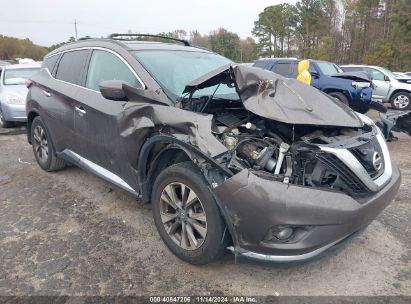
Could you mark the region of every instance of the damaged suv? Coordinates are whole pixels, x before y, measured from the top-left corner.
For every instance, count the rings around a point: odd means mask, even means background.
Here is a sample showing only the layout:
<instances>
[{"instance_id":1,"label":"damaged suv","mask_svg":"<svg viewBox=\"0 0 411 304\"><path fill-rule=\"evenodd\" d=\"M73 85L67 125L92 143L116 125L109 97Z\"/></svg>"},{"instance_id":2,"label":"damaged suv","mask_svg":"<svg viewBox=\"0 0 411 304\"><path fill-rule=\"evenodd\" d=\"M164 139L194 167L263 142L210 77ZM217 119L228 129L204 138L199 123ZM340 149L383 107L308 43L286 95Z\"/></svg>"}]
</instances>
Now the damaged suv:
<instances>
[{"instance_id":1,"label":"damaged suv","mask_svg":"<svg viewBox=\"0 0 411 304\"><path fill-rule=\"evenodd\" d=\"M281 262L306 260L343 241L370 223L394 198L400 185L400 171L392 162L381 132L372 121L318 90L293 79L289 79L261 69L234 64L225 58L205 49L190 46L186 41L180 41L185 45L131 40L138 37L116 34L107 39L88 39L63 46L45 56L42 70L31 78L27 100L28 122L28 138L40 167L47 171L61 170L68 163L76 165L109 181L147 203L151 202L155 224L161 237L170 250L184 261L195 264L205 264L219 258L227 248L237 255L261 260Z\"/></svg>"}]
</instances>

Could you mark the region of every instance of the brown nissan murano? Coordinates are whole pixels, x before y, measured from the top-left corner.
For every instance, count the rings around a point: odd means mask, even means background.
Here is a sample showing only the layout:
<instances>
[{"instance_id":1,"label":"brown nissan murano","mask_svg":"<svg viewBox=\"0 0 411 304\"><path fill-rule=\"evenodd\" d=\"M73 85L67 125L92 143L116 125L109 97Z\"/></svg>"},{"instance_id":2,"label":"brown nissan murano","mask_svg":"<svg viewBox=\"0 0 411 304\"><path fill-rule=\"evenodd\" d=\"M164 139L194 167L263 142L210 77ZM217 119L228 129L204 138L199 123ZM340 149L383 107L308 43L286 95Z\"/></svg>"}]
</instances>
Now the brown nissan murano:
<instances>
[{"instance_id":1,"label":"brown nissan murano","mask_svg":"<svg viewBox=\"0 0 411 304\"><path fill-rule=\"evenodd\" d=\"M318 90L294 79L287 79L269 71L238 64L208 50L190 45L184 40L171 39L169 43L139 40L141 35L112 34L108 39L86 39L63 46L46 55L41 71L31 78L27 100L28 138L40 167L47 171L62 170L68 163L76 165L107 180L130 193L143 202L151 203L156 227L164 242L173 253L183 260L195 264L205 264L217 259L228 249L236 255L264 261L287 262L307 260L344 241L367 226L394 198L400 185L400 172L391 159L381 131L371 120Z\"/></svg>"}]
</instances>

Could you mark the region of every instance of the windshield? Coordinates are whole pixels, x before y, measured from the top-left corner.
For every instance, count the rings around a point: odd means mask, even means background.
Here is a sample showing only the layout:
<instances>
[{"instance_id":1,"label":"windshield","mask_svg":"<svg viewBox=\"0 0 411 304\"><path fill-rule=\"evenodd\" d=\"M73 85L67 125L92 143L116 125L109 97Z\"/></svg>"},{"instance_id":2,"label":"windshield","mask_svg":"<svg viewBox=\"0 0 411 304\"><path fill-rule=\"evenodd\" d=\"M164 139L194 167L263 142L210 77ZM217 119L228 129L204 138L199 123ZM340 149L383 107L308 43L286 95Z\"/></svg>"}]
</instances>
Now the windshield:
<instances>
[{"instance_id":1,"label":"windshield","mask_svg":"<svg viewBox=\"0 0 411 304\"><path fill-rule=\"evenodd\" d=\"M25 69L7 69L5 70L4 79L4 84L7 85L24 85L27 79L29 79L33 74L37 72L41 68L29 68Z\"/></svg>"},{"instance_id":2,"label":"windshield","mask_svg":"<svg viewBox=\"0 0 411 304\"><path fill-rule=\"evenodd\" d=\"M397 76L392 72L389 70L385 68L380 67L380 70L382 70L382 72L391 78L396 78L400 76Z\"/></svg>"},{"instance_id":3,"label":"windshield","mask_svg":"<svg viewBox=\"0 0 411 304\"><path fill-rule=\"evenodd\" d=\"M344 72L343 71L342 69L338 67L339 66L335 64L330 62L316 62L316 63L321 70L323 74L328 75L332 75L340 73Z\"/></svg>"},{"instance_id":4,"label":"windshield","mask_svg":"<svg viewBox=\"0 0 411 304\"><path fill-rule=\"evenodd\" d=\"M232 62L230 60L222 56L213 53L184 51L173 51L151 50L149 51L133 51L133 53L162 87L166 93L173 101L182 96L185 86L192 81L209 72ZM224 95L228 96L236 93L235 89L231 88L226 85L221 84L216 91L215 96L223 97ZM196 97L213 94L217 86L197 90L193 96Z\"/></svg>"}]
</instances>

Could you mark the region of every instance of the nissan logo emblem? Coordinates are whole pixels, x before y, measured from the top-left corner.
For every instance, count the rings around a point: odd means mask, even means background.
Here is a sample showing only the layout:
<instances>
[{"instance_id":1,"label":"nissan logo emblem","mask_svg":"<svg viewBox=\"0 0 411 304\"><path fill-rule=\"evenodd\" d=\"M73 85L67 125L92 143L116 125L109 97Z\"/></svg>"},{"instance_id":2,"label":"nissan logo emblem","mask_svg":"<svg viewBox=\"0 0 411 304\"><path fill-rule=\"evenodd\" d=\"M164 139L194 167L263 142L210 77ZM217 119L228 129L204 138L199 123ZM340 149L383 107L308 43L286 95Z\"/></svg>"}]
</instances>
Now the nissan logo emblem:
<instances>
[{"instance_id":1,"label":"nissan logo emblem","mask_svg":"<svg viewBox=\"0 0 411 304\"><path fill-rule=\"evenodd\" d=\"M382 165L382 159L378 152L374 152L372 160L372 163L375 170L378 171L381 169Z\"/></svg>"}]
</instances>

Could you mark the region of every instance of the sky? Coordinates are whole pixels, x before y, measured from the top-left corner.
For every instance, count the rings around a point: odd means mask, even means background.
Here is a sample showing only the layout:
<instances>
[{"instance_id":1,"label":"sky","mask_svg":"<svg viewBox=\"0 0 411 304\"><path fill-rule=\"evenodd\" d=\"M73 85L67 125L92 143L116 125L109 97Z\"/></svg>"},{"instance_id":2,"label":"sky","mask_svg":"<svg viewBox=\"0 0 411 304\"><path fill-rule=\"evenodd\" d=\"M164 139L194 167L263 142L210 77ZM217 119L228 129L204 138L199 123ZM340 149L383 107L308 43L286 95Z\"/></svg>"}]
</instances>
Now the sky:
<instances>
[{"instance_id":1,"label":"sky","mask_svg":"<svg viewBox=\"0 0 411 304\"><path fill-rule=\"evenodd\" d=\"M259 13L263 11L265 7L286 2L293 4L297 1L267 0L148 0L143 1L137 0L0 0L0 35L22 38L28 38L37 44L47 46L65 41L75 35L74 20L78 21L78 38L88 35L94 37L106 36L111 33L125 33L129 30L134 32L155 34L161 32L168 32L177 29L183 29L187 31L196 30L203 34L207 34L211 31L221 27L237 33L242 38L250 36L254 23L258 18Z\"/></svg>"}]
</instances>

